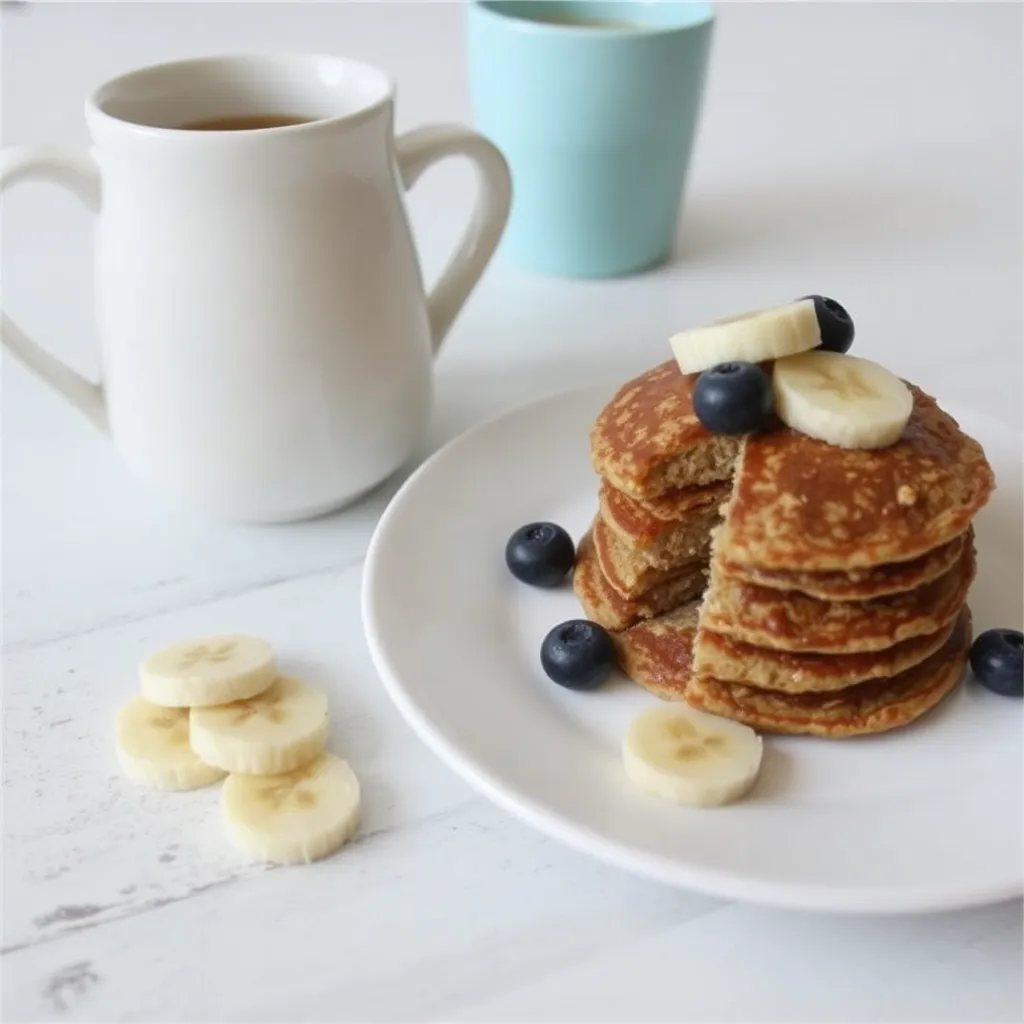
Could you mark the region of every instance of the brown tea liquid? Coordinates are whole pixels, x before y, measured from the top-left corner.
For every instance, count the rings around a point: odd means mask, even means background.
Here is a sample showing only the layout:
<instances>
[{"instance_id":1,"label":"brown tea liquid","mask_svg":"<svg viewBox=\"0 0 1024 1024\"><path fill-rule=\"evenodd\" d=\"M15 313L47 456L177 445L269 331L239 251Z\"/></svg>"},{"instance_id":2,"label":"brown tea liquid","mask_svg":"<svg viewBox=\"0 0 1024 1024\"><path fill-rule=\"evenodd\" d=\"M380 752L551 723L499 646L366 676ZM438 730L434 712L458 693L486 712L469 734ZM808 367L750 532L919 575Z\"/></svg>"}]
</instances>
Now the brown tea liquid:
<instances>
[{"instance_id":1,"label":"brown tea liquid","mask_svg":"<svg viewBox=\"0 0 1024 1024\"><path fill-rule=\"evenodd\" d=\"M283 127L309 123L316 119L298 115L270 113L227 116L202 119L178 125L180 129L194 131L244 131Z\"/></svg>"}]
</instances>

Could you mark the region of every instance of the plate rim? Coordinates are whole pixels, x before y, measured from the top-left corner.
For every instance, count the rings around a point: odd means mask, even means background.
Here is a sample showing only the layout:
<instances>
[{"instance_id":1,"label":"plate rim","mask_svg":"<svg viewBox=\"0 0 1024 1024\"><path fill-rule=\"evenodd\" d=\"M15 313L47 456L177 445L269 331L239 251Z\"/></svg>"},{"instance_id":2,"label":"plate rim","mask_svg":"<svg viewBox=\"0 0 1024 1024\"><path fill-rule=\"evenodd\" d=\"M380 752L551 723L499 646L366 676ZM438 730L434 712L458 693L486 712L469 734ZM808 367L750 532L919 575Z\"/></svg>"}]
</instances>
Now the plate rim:
<instances>
[{"instance_id":1,"label":"plate rim","mask_svg":"<svg viewBox=\"0 0 1024 1024\"><path fill-rule=\"evenodd\" d=\"M858 886L843 888L817 883L767 882L738 873L702 867L636 849L601 834L554 811L507 782L447 738L401 681L378 629L375 566L390 527L421 480L433 467L499 424L543 407L592 394L596 403L607 385L593 383L567 389L505 410L466 429L434 452L406 479L386 507L373 532L364 561L360 600L364 634L375 668L389 698L420 740L444 763L482 795L514 817L571 848L634 875L722 899L787 910L813 911L852 915L900 915L933 913L977 907L1015 900L1024 895L1024 880L957 887ZM1010 426L988 413L971 410L971 414L1006 429Z\"/></svg>"}]
</instances>

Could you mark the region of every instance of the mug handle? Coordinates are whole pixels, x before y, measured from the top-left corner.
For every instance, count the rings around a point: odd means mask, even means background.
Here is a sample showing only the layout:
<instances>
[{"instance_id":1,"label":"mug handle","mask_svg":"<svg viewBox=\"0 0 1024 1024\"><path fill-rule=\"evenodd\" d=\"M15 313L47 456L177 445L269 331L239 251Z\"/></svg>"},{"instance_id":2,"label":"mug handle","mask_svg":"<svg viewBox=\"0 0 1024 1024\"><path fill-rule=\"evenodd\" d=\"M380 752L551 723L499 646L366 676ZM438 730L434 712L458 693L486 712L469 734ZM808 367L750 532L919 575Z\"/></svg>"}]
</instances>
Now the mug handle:
<instances>
[{"instance_id":1,"label":"mug handle","mask_svg":"<svg viewBox=\"0 0 1024 1024\"><path fill-rule=\"evenodd\" d=\"M438 351L452 324L493 255L508 220L511 201L511 178L507 163L500 150L480 134L458 125L432 125L415 129L395 139L397 162L404 188L410 189L426 169L447 156L466 156L476 165L480 187L478 197L468 226L455 252L427 299L427 306L434 354Z\"/></svg>"},{"instance_id":2,"label":"mug handle","mask_svg":"<svg viewBox=\"0 0 1024 1024\"><path fill-rule=\"evenodd\" d=\"M19 182L27 180L44 180L63 186L76 195L91 212L97 213L100 207L101 191L99 169L89 154L42 148L9 147L0 152L0 193ZM5 313L0 313L0 343L25 366L77 408L95 426L104 432L108 430L106 405L102 386L87 380L39 346Z\"/></svg>"}]
</instances>

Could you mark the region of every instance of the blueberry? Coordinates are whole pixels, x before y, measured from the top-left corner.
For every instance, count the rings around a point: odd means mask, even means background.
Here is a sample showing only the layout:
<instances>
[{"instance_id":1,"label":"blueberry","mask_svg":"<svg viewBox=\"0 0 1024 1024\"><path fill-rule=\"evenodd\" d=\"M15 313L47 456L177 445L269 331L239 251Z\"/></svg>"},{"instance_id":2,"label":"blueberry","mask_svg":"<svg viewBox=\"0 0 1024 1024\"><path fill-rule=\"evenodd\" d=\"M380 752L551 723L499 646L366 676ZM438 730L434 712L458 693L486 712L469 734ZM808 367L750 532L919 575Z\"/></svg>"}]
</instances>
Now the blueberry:
<instances>
[{"instance_id":1,"label":"blueberry","mask_svg":"<svg viewBox=\"0 0 1024 1024\"><path fill-rule=\"evenodd\" d=\"M698 420L710 432L723 434L735 434L755 431L767 425L773 414L772 384L769 375L754 363L730 362L713 367L700 375L694 387L693 396L693 407Z\"/></svg>"},{"instance_id":2,"label":"blueberry","mask_svg":"<svg viewBox=\"0 0 1024 1024\"><path fill-rule=\"evenodd\" d=\"M976 679L982 686L1002 696L1024 696L1024 632L1011 629L990 629L979 635L973 642L969 656L971 668Z\"/></svg>"},{"instance_id":3,"label":"blueberry","mask_svg":"<svg viewBox=\"0 0 1024 1024\"><path fill-rule=\"evenodd\" d=\"M591 690L601 684L614 669L616 662L615 650L610 636L606 630L596 623L581 619L563 622L548 633L541 646L541 664L548 677L561 686L576 690Z\"/></svg>"},{"instance_id":4,"label":"blueberry","mask_svg":"<svg viewBox=\"0 0 1024 1024\"><path fill-rule=\"evenodd\" d=\"M809 295L802 298L813 300L821 338L820 349L845 354L850 348L854 339L855 331L853 321L843 306L833 299L819 295Z\"/></svg>"},{"instance_id":5,"label":"blueberry","mask_svg":"<svg viewBox=\"0 0 1024 1024\"><path fill-rule=\"evenodd\" d=\"M539 587L553 587L558 585L572 568L575 561L575 548L570 535L561 527L552 523L539 522L526 525L515 531L507 542L505 553L506 563L512 575L522 582Z\"/></svg>"}]
</instances>

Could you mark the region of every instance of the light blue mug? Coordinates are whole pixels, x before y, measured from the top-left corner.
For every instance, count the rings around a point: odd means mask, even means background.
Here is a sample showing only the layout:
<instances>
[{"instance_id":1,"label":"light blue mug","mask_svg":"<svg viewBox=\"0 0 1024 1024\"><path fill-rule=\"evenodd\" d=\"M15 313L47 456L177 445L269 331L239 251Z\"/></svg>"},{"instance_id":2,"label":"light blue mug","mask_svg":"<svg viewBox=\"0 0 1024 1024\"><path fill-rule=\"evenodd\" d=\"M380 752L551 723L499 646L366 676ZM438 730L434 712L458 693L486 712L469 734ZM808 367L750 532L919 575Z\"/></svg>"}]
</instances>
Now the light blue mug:
<instances>
[{"instance_id":1,"label":"light blue mug","mask_svg":"<svg viewBox=\"0 0 1024 1024\"><path fill-rule=\"evenodd\" d=\"M469 9L469 72L477 126L502 149L512 169L514 203L501 251L510 261L539 273L576 277L606 277L636 272L664 261L670 255L700 110L714 17L711 4L658 0L473 0Z\"/></svg>"}]
</instances>

